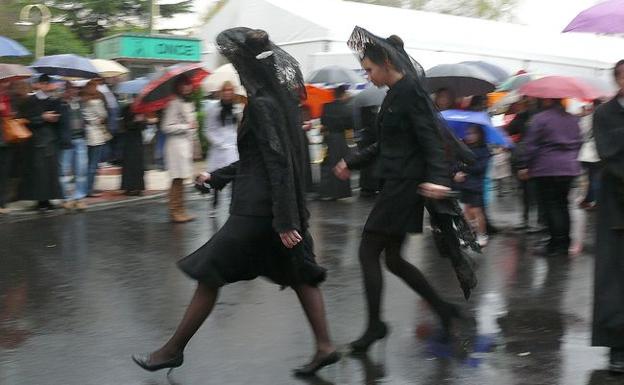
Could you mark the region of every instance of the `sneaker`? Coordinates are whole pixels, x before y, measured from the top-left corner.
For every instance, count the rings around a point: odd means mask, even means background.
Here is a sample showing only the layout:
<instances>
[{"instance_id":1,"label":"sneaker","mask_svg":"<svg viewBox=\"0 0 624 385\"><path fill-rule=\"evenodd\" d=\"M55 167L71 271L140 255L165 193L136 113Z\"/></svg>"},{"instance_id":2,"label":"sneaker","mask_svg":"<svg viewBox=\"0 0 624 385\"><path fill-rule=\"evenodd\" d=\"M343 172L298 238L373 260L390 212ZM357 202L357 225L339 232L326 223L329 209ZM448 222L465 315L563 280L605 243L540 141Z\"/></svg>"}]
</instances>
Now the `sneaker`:
<instances>
[{"instance_id":1,"label":"sneaker","mask_svg":"<svg viewBox=\"0 0 624 385\"><path fill-rule=\"evenodd\" d=\"M85 200L80 200L76 202L75 207L78 210L82 211L87 209L87 204L83 201Z\"/></svg>"},{"instance_id":2,"label":"sneaker","mask_svg":"<svg viewBox=\"0 0 624 385\"><path fill-rule=\"evenodd\" d=\"M477 242L479 245L479 246L483 248L483 247L487 246L489 239L488 235L486 234L480 234L478 235L477 236Z\"/></svg>"}]
</instances>

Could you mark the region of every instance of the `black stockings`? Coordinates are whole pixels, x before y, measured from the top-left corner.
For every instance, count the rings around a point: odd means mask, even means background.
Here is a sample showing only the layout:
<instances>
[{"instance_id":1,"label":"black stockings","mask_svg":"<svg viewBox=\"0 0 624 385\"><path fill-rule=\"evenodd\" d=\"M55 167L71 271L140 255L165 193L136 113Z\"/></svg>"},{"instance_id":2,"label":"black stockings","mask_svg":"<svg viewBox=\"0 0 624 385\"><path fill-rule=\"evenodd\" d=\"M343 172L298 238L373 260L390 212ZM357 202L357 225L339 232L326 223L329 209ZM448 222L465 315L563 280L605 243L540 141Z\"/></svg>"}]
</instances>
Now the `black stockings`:
<instances>
[{"instance_id":1,"label":"black stockings","mask_svg":"<svg viewBox=\"0 0 624 385\"><path fill-rule=\"evenodd\" d=\"M374 328L381 323L381 313L380 309L383 281L380 260L381 251L385 251L385 262L388 270L401 279L428 302L445 324L452 315L450 305L441 298L419 269L402 258L400 253L405 237L395 237L376 233L364 232L359 253L360 261L362 268L368 308L368 318L369 328Z\"/></svg>"}]
</instances>

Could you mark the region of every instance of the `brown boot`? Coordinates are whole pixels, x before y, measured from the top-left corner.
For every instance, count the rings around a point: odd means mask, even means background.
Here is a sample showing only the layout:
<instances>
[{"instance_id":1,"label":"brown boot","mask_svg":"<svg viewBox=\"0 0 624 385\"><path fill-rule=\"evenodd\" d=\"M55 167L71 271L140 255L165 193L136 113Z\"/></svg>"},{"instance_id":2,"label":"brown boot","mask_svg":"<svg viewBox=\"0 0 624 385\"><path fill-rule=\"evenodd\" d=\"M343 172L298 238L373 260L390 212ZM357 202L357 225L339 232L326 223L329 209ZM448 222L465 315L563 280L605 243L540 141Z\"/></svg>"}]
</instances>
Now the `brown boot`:
<instances>
[{"instance_id":1,"label":"brown boot","mask_svg":"<svg viewBox=\"0 0 624 385\"><path fill-rule=\"evenodd\" d=\"M195 219L195 217L188 215L185 210L184 205L184 192L183 179L174 179L171 187L169 199L170 199L170 211L171 221L175 223L183 223L191 221Z\"/></svg>"}]
</instances>

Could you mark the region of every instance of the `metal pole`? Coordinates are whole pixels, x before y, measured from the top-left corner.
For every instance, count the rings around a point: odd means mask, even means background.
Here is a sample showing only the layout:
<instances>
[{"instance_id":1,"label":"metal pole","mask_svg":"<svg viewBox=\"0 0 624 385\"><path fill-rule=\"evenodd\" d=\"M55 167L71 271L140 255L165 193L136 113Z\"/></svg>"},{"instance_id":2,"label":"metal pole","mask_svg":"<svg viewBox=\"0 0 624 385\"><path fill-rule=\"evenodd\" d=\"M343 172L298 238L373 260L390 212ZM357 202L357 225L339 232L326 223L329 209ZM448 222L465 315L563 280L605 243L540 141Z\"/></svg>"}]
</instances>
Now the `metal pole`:
<instances>
[{"instance_id":1,"label":"metal pole","mask_svg":"<svg viewBox=\"0 0 624 385\"><path fill-rule=\"evenodd\" d=\"M20 20L23 22L28 22L32 9L35 8L40 12L41 18L36 29L36 40L35 57L39 58L45 55L45 38L50 29L51 17L51 13L48 7L43 4L36 4L23 7L20 13Z\"/></svg>"},{"instance_id":2,"label":"metal pole","mask_svg":"<svg viewBox=\"0 0 624 385\"><path fill-rule=\"evenodd\" d=\"M159 10L160 12L159 6L157 2L157 0L150 0L150 12L149 33L152 34L156 32L157 32L156 23L159 16Z\"/></svg>"}]
</instances>

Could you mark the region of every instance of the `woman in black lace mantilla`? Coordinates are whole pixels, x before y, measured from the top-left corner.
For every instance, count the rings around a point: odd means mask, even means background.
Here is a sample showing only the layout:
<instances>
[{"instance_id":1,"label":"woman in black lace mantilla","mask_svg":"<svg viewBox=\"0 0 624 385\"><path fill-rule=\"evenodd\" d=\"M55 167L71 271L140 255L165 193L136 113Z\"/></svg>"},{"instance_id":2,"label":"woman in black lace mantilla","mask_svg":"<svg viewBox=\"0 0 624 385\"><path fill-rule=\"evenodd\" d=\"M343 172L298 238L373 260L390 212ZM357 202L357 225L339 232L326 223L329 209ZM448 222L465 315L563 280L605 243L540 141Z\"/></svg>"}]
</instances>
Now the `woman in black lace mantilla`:
<instances>
[{"instance_id":1,"label":"woman in black lace mantilla","mask_svg":"<svg viewBox=\"0 0 624 385\"><path fill-rule=\"evenodd\" d=\"M338 361L338 355L329 337L322 294L318 286L325 278L326 271L315 263L312 238L308 231L308 213L305 202L305 184L303 172L306 150L298 104L305 90L298 64L292 57L272 43L264 31L245 28L233 28L220 33L216 40L219 51L234 65L248 94L248 101L238 133L239 161L203 177L215 188L220 190L231 181L234 185L229 220L202 248L179 261L179 269L198 282L196 292L176 332L165 345L151 354L132 357L137 364L149 371L182 366L184 348L215 306L220 288L227 284L263 276L282 286L289 286L295 291L310 322L316 341L316 353L311 362L295 371L300 375L311 375L321 368Z\"/></svg>"}]
</instances>

